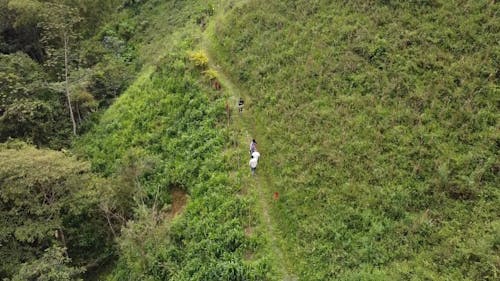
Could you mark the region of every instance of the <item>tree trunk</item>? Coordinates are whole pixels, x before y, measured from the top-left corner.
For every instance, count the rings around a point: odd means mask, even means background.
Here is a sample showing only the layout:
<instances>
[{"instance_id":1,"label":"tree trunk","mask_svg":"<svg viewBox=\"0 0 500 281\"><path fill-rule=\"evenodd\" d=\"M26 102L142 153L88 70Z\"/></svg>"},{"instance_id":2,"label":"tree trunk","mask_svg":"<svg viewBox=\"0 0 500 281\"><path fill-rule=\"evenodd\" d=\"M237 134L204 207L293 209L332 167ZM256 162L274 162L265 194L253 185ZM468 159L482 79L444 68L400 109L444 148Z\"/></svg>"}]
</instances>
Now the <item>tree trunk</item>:
<instances>
[{"instance_id":1,"label":"tree trunk","mask_svg":"<svg viewBox=\"0 0 500 281\"><path fill-rule=\"evenodd\" d=\"M104 212L106 213L104 214L107 220L107 222L114 238L115 238L116 240L117 236L114 229L112 224L111 221L110 217L109 217L108 213Z\"/></svg>"},{"instance_id":2,"label":"tree trunk","mask_svg":"<svg viewBox=\"0 0 500 281\"><path fill-rule=\"evenodd\" d=\"M59 228L57 231L59 232L59 235L62 243L64 247L65 256L68 257L69 257L67 249L67 245L64 233L62 229L63 228Z\"/></svg>"},{"instance_id":3,"label":"tree trunk","mask_svg":"<svg viewBox=\"0 0 500 281\"><path fill-rule=\"evenodd\" d=\"M72 108L70 96L69 85L68 69L69 65L68 54L68 47L69 49L68 42L68 35L66 31L65 30L63 34L64 48L64 58L65 66L64 64L65 70L65 88L68 105L68 106L73 127L73 133L76 137L77 134L76 129L76 123Z\"/></svg>"},{"instance_id":4,"label":"tree trunk","mask_svg":"<svg viewBox=\"0 0 500 281\"><path fill-rule=\"evenodd\" d=\"M78 118L78 122L79 120L78 124L81 124L82 122L80 110L79 104L80 103L76 102L76 110Z\"/></svg>"}]
</instances>

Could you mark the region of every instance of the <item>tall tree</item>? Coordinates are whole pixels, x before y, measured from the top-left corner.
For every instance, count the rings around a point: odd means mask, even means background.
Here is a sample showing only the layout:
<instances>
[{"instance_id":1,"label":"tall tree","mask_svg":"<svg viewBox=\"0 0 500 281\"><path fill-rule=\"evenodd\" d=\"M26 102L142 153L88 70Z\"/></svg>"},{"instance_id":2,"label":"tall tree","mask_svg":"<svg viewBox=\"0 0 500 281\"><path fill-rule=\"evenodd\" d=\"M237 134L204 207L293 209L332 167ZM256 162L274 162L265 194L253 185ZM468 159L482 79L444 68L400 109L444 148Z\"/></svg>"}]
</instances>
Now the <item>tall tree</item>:
<instances>
[{"instance_id":1,"label":"tall tree","mask_svg":"<svg viewBox=\"0 0 500 281\"><path fill-rule=\"evenodd\" d=\"M48 77L41 66L27 55L21 52L6 55L0 54L0 141L4 141L9 138L20 138L39 146L47 145L53 148L60 148L67 145L66 138L61 138L61 134L68 134L70 127L66 119L62 117L65 112L65 107L62 101L60 93L51 88L47 82Z\"/></svg>"},{"instance_id":2,"label":"tall tree","mask_svg":"<svg viewBox=\"0 0 500 281\"><path fill-rule=\"evenodd\" d=\"M75 268L70 265L71 259L67 256L64 248L53 246L53 247L46 249L42 257L39 259L22 264L18 273L12 277L12 281L26 281L33 280L56 281L76 281L83 280L78 276L85 270L82 268Z\"/></svg>"},{"instance_id":3,"label":"tall tree","mask_svg":"<svg viewBox=\"0 0 500 281\"><path fill-rule=\"evenodd\" d=\"M73 111L71 99L70 84L70 69L72 62L72 58L73 46L75 45L78 33L75 30L76 26L81 20L77 9L59 2L52 3L52 2L29 0L11 0L8 4L9 9L15 11L18 15L16 19L17 24L24 22L34 15L38 23L37 26L41 31L41 42L44 47L45 54L45 58L44 62L51 74L64 83L64 90L74 135L77 135L77 125Z\"/></svg>"},{"instance_id":4,"label":"tall tree","mask_svg":"<svg viewBox=\"0 0 500 281\"><path fill-rule=\"evenodd\" d=\"M52 64L56 66L60 64L60 54L62 50L63 70L63 79L66 98L74 135L77 136L77 126L72 106L70 88L69 71L70 73L70 56L71 56L73 40L75 40L77 35L74 29L76 24L82 19L78 15L77 9L58 3L46 3L43 12L43 20L40 24L43 31L42 36L42 42L46 44L49 57L47 64Z\"/></svg>"},{"instance_id":5,"label":"tall tree","mask_svg":"<svg viewBox=\"0 0 500 281\"><path fill-rule=\"evenodd\" d=\"M95 176L90 171L90 165L62 152L38 149L21 143L0 144L0 159L9 164L0 166L0 261L0 279L11 276L17 272L21 263L34 261L43 257L44 250L53 245L67 249L64 255L73 259L73 265L91 268L100 263L112 253L111 244L113 237L110 227L115 221L108 222L101 208L101 199L110 193L112 182ZM120 229L117 224L114 229Z\"/></svg>"}]
</instances>

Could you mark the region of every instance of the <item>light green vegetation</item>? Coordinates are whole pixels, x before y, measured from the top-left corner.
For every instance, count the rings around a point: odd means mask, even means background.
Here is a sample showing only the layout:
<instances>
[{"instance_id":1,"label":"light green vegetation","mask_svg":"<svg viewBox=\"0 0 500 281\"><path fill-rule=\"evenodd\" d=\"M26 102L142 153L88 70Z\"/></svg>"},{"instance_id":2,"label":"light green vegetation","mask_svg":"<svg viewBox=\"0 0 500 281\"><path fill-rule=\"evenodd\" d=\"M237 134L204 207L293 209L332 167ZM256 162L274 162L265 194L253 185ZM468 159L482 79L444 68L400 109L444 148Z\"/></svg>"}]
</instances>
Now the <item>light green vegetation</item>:
<instances>
[{"instance_id":1,"label":"light green vegetation","mask_svg":"<svg viewBox=\"0 0 500 281\"><path fill-rule=\"evenodd\" d=\"M151 43L145 42L138 46L138 50L153 50L157 60L147 59L144 69L132 86L104 113L99 122L78 144L84 155L88 155L95 171L109 176L124 169L136 184L137 192L134 196L138 204L134 217L122 231L122 235L119 240L118 261L113 272L107 276L109 280L271 280L275 277L266 250L266 240L259 228L251 235L245 235L245 228L258 226L257 216L253 210L254 201L248 196L238 196L240 189L236 177L230 177L231 166L229 160L231 151L224 152L227 137L224 93L212 89L205 72L208 58L200 51L201 29L196 19L202 16L206 22L212 12L209 3L194 1L167 1L154 7L154 12L147 11L148 3L143 9L151 22L145 33L154 35L158 26L172 24L176 27L154 36ZM188 202L183 212L175 217L169 216L172 200L170 193L174 188L181 188L189 194Z\"/></svg>"},{"instance_id":2,"label":"light green vegetation","mask_svg":"<svg viewBox=\"0 0 500 281\"><path fill-rule=\"evenodd\" d=\"M249 98L246 105L250 110L259 147L269 162L261 172L269 177L268 192L279 191L282 199L272 212L283 239L283 248L300 280L492 280L499 277L499 205L498 150L499 54L498 36L500 29L498 18L499 5L491 1L303 1L250 1L231 12L215 24L213 42L215 58Z\"/></svg>"}]
</instances>

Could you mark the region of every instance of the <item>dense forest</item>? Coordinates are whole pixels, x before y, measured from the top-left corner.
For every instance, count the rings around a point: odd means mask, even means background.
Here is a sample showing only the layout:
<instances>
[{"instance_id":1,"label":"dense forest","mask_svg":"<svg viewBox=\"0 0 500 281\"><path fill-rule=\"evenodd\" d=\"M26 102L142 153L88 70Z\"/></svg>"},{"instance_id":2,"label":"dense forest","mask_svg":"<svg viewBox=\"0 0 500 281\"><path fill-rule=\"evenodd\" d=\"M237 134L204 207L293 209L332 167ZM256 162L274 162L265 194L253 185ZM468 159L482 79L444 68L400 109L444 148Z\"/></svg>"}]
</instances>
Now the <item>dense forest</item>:
<instances>
[{"instance_id":1,"label":"dense forest","mask_svg":"<svg viewBox=\"0 0 500 281\"><path fill-rule=\"evenodd\" d=\"M473 280L498 280L500 276L500 83L500 2L488 0L355 0L351 1L177 0L0 0L0 160L0 280ZM256 137L261 156L255 177L249 173L248 142ZM245 99L243 113L237 113L237 99Z\"/></svg>"},{"instance_id":2,"label":"dense forest","mask_svg":"<svg viewBox=\"0 0 500 281\"><path fill-rule=\"evenodd\" d=\"M0 278L8 280L73 280L94 272L98 272L115 258L115 239L126 220L132 217L133 201L129 196L134 185L121 176L105 177L93 172L89 162L73 154L72 142L87 131L105 109L124 91L134 78L139 65L133 45L128 43L131 33L119 18L126 19L132 10L126 1L11 1L1 0L0 5L0 133L2 166L0 172Z\"/></svg>"}]
</instances>

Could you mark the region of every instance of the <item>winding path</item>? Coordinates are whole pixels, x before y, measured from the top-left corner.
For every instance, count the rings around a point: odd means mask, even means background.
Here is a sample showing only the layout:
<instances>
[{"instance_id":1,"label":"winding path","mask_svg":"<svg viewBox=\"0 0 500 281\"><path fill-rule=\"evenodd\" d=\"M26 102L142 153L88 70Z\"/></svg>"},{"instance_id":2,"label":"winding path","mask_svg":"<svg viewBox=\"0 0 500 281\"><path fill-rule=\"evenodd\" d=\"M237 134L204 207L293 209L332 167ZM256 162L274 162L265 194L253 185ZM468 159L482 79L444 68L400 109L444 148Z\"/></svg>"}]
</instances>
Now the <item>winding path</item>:
<instances>
[{"instance_id":1,"label":"winding path","mask_svg":"<svg viewBox=\"0 0 500 281\"><path fill-rule=\"evenodd\" d=\"M261 215L261 220L265 225L265 230L269 245L269 248L272 252L273 262L279 275L276 280L291 281L298 281L297 277L291 274L290 265L280 246L280 242L279 235L275 228L275 224L270 213L270 204L272 204L272 193L271 182L268 176L263 173L258 168L256 175L252 177L248 166L247 147L250 140L254 137L258 140L258 136L256 136L255 123L250 113L244 109L243 113L239 115L236 105L241 96L245 101L245 107L249 105L250 98L234 84L224 72L224 70L216 64L210 52L209 44L209 40L204 33L202 40L202 47L208 56L210 67L218 72L218 78L222 86L228 102L229 106L233 109L229 129L230 133L237 134L238 146L237 158L234 162L239 164L235 168L236 174L243 175L238 179L243 189L249 188L252 190L247 190L248 196L255 197L257 212ZM263 153L263 160L267 156ZM265 163L259 163L261 167Z\"/></svg>"}]
</instances>

